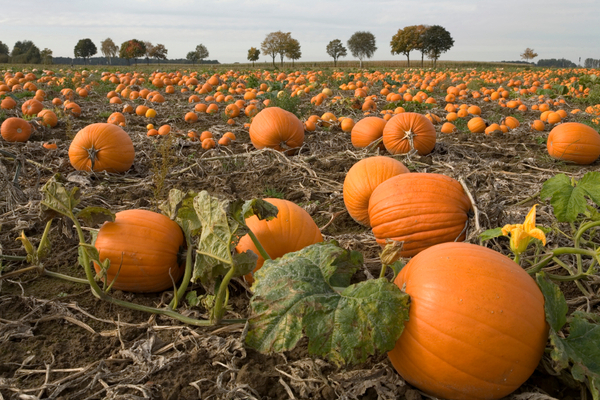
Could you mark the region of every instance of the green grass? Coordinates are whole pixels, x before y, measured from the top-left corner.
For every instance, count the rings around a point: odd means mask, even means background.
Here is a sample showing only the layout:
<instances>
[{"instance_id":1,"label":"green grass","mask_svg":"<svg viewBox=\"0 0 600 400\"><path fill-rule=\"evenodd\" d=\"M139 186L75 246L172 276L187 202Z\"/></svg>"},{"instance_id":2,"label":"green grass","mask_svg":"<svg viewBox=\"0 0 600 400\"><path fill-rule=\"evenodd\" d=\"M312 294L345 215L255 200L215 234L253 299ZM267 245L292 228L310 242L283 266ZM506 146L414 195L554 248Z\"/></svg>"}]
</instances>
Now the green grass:
<instances>
[{"instance_id":1,"label":"green grass","mask_svg":"<svg viewBox=\"0 0 600 400\"><path fill-rule=\"evenodd\" d=\"M264 197L275 198L284 199L284 193L275 188L271 187L265 187L264 191L263 192Z\"/></svg>"}]
</instances>

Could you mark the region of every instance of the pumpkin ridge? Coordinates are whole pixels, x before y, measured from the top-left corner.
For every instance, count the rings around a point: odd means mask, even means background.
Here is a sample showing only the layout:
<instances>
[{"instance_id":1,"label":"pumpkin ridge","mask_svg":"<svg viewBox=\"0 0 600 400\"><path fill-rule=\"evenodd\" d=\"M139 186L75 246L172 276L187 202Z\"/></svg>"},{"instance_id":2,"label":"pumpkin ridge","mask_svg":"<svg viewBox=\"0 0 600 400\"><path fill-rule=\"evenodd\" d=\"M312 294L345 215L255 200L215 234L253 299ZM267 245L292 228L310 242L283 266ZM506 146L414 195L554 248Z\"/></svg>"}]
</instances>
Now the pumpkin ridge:
<instances>
[{"instance_id":1,"label":"pumpkin ridge","mask_svg":"<svg viewBox=\"0 0 600 400\"><path fill-rule=\"evenodd\" d=\"M429 301L425 300L425 304L422 297L413 297L416 299L421 299L420 307L432 310L436 309L444 312L454 314L474 322L485 326L513 340L520 345L535 352L535 348L521 341L519 336L512 335L512 330L503 331L496 328L466 314L457 312L456 310L445 308L443 304L435 305L435 301ZM420 319L418 320L442 334L476 349L477 347L462 341L454 337L434 326ZM533 325L529 319L525 318L520 318L522 319L521 323L525 323L528 325ZM489 352L487 352L488 355L492 355L497 358L502 359L502 357ZM512 344L513 347L516 347L516 344ZM439 290L437 286L435 290ZM470 329L474 327L470 325ZM513 309L511 312L515 312Z\"/></svg>"},{"instance_id":2,"label":"pumpkin ridge","mask_svg":"<svg viewBox=\"0 0 600 400\"><path fill-rule=\"evenodd\" d=\"M410 346L417 346L439 362L446 364L446 368L451 368L457 371L481 382L495 386L496 385L507 386L511 387L514 386L507 383L500 383L486 380L480 377L472 375L471 373L461 370L447 360L441 358L432 352L418 341L414 337L410 331L405 329L401 335L408 334L412 342ZM411 363L415 369L419 367L416 364L412 362L412 356L407 356L404 352L402 360L403 363ZM425 370L420 370L419 373L426 376L430 380L434 381L438 380L438 377L430 375ZM445 389L449 389L463 396L466 394L464 392L451 386L444 386ZM479 399L479 396L470 396L469 399Z\"/></svg>"}]
</instances>

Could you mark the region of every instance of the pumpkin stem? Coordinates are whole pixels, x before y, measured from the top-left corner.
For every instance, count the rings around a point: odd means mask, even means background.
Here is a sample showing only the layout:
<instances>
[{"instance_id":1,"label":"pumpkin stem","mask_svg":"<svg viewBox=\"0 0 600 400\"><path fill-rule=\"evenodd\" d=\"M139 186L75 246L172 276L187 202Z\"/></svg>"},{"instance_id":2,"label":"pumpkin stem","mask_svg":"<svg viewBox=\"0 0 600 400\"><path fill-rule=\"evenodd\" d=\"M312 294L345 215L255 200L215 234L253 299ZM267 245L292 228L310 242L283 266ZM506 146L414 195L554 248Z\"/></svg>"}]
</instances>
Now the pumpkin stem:
<instances>
[{"instance_id":1,"label":"pumpkin stem","mask_svg":"<svg viewBox=\"0 0 600 400\"><path fill-rule=\"evenodd\" d=\"M405 134L402 140L408 140L410 147L411 151L415 149L414 144L414 139L413 139L416 135L411 131L413 130L409 130L404 132L406 133Z\"/></svg>"},{"instance_id":2,"label":"pumpkin stem","mask_svg":"<svg viewBox=\"0 0 600 400\"><path fill-rule=\"evenodd\" d=\"M91 167L90 170L93 171L94 169L95 163L97 159L97 154L99 151L99 149L95 149L94 145L92 145L92 147L88 149L84 149L88 152L88 156L89 158L91 163Z\"/></svg>"}]
</instances>

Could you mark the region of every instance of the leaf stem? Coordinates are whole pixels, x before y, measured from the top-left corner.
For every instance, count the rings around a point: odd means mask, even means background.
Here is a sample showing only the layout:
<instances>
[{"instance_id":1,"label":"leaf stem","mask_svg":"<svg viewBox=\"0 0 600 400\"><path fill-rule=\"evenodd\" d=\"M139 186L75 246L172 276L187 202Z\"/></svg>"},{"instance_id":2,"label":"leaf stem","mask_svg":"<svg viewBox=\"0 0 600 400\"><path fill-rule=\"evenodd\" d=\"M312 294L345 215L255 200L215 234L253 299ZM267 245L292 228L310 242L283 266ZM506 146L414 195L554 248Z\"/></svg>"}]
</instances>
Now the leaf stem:
<instances>
[{"instance_id":1,"label":"leaf stem","mask_svg":"<svg viewBox=\"0 0 600 400\"><path fill-rule=\"evenodd\" d=\"M234 276L236 272L236 268L233 264L224 277L219 286L219 289L215 297L215 301L212 309L211 316L211 323L219 324L225 312L225 307L228 297L228 286L230 281Z\"/></svg>"},{"instance_id":2,"label":"leaf stem","mask_svg":"<svg viewBox=\"0 0 600 400\"><path fill-rule=\"evenodd\" d=\"M10 261L24 261L28 258L25 256L13 256L0 254L0 259Z\"/></svg>"},{"instance_id":3,"label":"leaf stem","mask_svg":"<svg viewBox=\"0 0 600 400\"><path fill-rule=\"evenodd\" d=\"M193 246L189 240L188 243L188 248L186 252L186 263L185 270L182 282L169 305L169 308L174 310L184 295L186 291L192 275L192 256Z\"/></svg>"},{"instance_id":4,"label":"leaf stem","mask_svg":"<svg viewBox=\"0 0 600 400\"><path fill-rule=\"evenodd\" d=\"M252 231L252 230L248 229L248 234L253 242L259 253L263 258L265 260L270 260L271 258L262 245L259 241L258 239Z\"/></svg>"}]
</instances>

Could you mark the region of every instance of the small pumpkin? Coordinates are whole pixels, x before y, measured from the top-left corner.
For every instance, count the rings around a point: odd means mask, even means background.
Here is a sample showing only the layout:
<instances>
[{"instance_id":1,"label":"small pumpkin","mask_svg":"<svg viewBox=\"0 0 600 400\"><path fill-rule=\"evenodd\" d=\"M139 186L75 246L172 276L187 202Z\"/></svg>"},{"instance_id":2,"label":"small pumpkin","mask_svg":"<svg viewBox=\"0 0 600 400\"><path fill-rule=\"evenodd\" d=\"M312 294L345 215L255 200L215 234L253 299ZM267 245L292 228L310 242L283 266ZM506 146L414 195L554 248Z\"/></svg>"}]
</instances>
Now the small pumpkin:
<instances>
[{"instance_id":1,"label":"small pumpkin","mask_svg":"<svg viewBox=\"0 0 600 400\"><path fill-rule=\"evenodd\" d=\"M56 114L51 110L47 109L44 109L38 113L37 117L41 118L41 124L42 126L46 126L51 128L55 127L58 123L58 118Z\"/></svg>"},{"instance_id":2,"label":"small pumpkin","mask_svg":"<svg viewBox=\"0 0 600 400\"><path fill-rule=\"evenodd\" d=\"M390 157L383 156L367 157L359 161L351 167L346 175L343 186L343 197L346 208L351 217L359 223L366 226L370 226L368 211L369 201L371 195L377 186L391 177L401 174L410 172L406 166L401 162Z\"/></svg>"},{"instance_id":3,"label":"small pumpkin","mask_svg":"<svg viewBox=\"0 0 600 400\"><path fill-rule=\"evenodd\" d=\"M378 243L383 247L386 243L386 239L404 242L401 257L412 257L427 248L439 243L465 240L466 232L466 225L471 207L471 203L462 186L458 181L445 175L430 173L410 173L397 175L385 181L375 188L369 200L368 213L373 233Z\"/></svg>"},{"instance_id":4,"label":"small pumpkin","mask_svg":"<svg viewBox=\"0 0 600 400\"><path fill-rule=\"evenodd\" d=\"M367 117L358 121L351 130L351 139L352 145L356 148L365 148L383 136L383 131L386 125L386 121L384 119L376 117ZM381 143L379 148L383 148L383 143Z\"/></svg>"},{"instance_id":5,"label":"small pumpkin","mask_svg":"<svg viewBox=\"0 0 600 400\"><path fill-rule=\"evenodd\" d=\"M410 260L395 279L395 284L411 296L411 303L408 321L394 349L387 354L394 367L406 381L432 396L447 399L500 399L517 389L526 381L536 368L544 352L548 336L548 327L545 320L544 297L534 281L520 266L507 257L491 249L467 243L444 243L428 248Z\"/></svg>"},{"instance_id":6,"label":"small pumpkin","mask_svg":"<svg viewBox=\"0 0 600 400\"><path fill-rule=\"evenodd\" d=\"M35 99L31 99L26 101L22 104L21 110L24 115L32 116L38 114L43 109L43 105L39 100Z\"/></svg>"},{"instance_id":7,"label":"small pumpkin","mask_svg":"<svg viewBox=\"0 0 600 400\"><path fill-rule=\"evenodd\" d=\"M114 222L107 222L103 224L99 231L94 245L99 252L100 260L110 259L111 263L106 275L108 284L117 276L112 288L132 292L158 292L171 288L182 277L185 267L178 262L178 254L180 249L184 244L184 238L180 227L173 221L161 214L146 210L135 209L118 212ZM100 267L95 265L96 272L100 272Z\"/></svg>"},{"instance_id":8,"label":"small pumpkin","mask_svg":"<svg viewBox=\"0 0 600 400\"><path fill-rule=\"evenodd\" d=\"M600 155L600 134L590 126L576 122L568 122L557 125L553 128L550 133L547 140L547 148L550 156L559 160L570 161L577 164L586 165L590 164L597 160Z\"/></svg>"},{"instance_id":9,"label":"small pumpkin","mask_svg":"<svg viewBox=\"0 0 600 400\"><path fill-rule=\"evenodd\" d=\"M132 165L135 157L135 152L132 141L128 134L119 126L107 123L96 123L87 126L78 132L72 142L69 148L69 158L72 166L77 170L91 171L124 172L128 170Z\"/></svg>"},{"instance_id":10,"label":"small pumpkin","mask_svg":"<svg viewBox=\"0 0 600 400\"><path fill-rule=\"evenodd\" d=\"M420 114L411 112L404 112L393 116L386 124L383 131L383 143L386 149L392 154L405 154L414 149L422 156L428 154L434 149L436 141L436 131L434 125L424 116Z\"/></svg>"},{"instance_id":11,"label":"small pumpkin","mask_svg":"<svg viewBox=\"0 0 600 400\"><path fill-rule=\"evenodd\" d=\"M260 111L254 118L250 127L249 133L252 144L258 149L267 147L281 151L291 148L298 148L304 143L304 127L301 121L293 114L278 107L269 107Z\"/></svg>"},{"instance_id":12,"label":"small pumpkin","mask_svg":"<svg viewBox=\"0 0 600 400\"><path fill-rule=\"evenodd\" d=\"M276 218L269 220L259 220L255 215L246 219L246 223L271 258L276 259L288 253L300 250L307 246L324 241L321 232L312 218L303 208L288 200L273 198L265 198L264 200L278 208L278 213ZM261 268L265 260L260 255L257 249L249 236L245 235L239 241L235 249L239 252L251 250L259 256L254 272ZM245 276L248 282L253 282L253 273Z\"/></svg>"},{"instance_id":13,"label":"small pumpkin","mask_svg":"<svg viewBox=\"0 0 600 400\"><path fill-rule=\"evenodd\" d=\"M467 124L468 129L473 133L482 133L486 130L487 125L484 119L480 117L474 117L469 120Z\"/></svg>"},{"instance_id":14,"label":"small pumpkin","mask_svg":"<svg viewBox=\"0 0 600 400\"><path fill-rule=\"evenodd\" d=\"M32 128L28 121L21 118L15 117L10 117L5 120L0 127L0 133L3 139L9 142L25 142L31 137Z\"/></svg>"}]
</instances>

